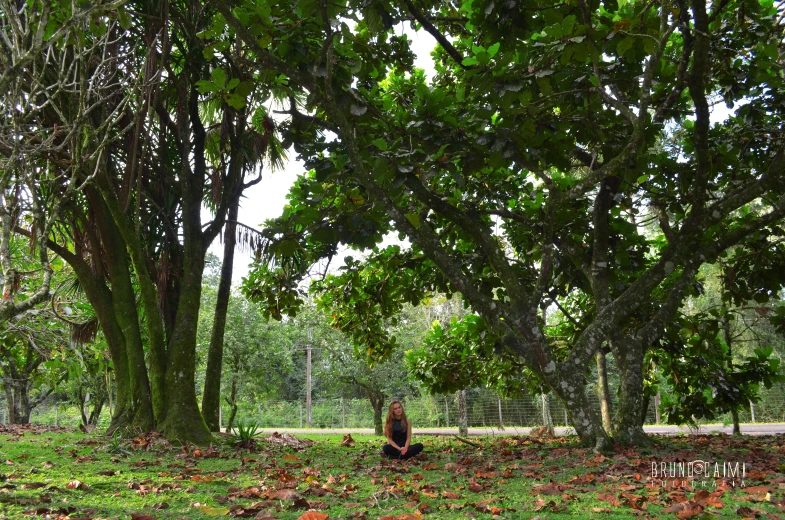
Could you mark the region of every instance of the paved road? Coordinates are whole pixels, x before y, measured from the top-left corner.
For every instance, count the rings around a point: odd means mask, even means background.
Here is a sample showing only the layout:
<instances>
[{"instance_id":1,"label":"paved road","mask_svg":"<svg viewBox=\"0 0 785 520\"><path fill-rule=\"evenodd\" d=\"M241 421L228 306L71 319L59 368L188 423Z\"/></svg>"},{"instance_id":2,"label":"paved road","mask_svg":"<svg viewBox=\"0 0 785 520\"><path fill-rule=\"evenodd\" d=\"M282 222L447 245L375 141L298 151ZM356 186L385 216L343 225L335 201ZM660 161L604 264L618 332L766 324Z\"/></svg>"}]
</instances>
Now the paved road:
<instances>
[{"instance_id":1,"label":"paved road","mask_svg":"<svg viewBox=\"0 0 785 520\"><path fill-rule=\"evenodd\" d=\"M335 433L373 434L373 429L318 429L283 428L277 429L266 428L261 431L268 434L276 431L280 433L304 434ZM770 423L768 424L742 424L741 429L743 434L758 435L785 434L785 423ZM531 428L521 427L509 427L503 430L490 428L469 428L469 436L490 435L499 435L504 436L529 434ZM690 434L690 428L665 425L647 425L643 427L647 433L673 435L678 434ZM458 428L414 428L414 434L421 435L458 435ZM732 433L732 426L724 426L720 424L702 426L697 433L704 434L711 434L723 432L728 434ZM567 433L574 433L574 429L558 427L554 429L557 435L563 435Z\"/></svg>"}]
</instances>

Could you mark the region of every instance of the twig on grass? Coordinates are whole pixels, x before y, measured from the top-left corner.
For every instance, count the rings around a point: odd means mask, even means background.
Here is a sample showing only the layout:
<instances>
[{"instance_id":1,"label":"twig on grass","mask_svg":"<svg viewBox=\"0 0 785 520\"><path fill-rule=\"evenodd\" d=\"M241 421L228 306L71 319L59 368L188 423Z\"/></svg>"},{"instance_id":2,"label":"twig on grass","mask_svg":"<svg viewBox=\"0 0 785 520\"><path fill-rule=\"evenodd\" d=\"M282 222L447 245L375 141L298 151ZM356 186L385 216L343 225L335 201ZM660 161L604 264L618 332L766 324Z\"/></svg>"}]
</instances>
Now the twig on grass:
<instances>
[{"instance_id":1,"label":"twig on grass","mask_svg":"<svg viewBox=\"0 0 785 520\"><path fill-rule=\"evenodd\" d=\"M477 448L482 448L482 446L480 445L463 438L456 436L455 438L460 441L469 445L473 446Z\"/></svg>"}]
</instances>

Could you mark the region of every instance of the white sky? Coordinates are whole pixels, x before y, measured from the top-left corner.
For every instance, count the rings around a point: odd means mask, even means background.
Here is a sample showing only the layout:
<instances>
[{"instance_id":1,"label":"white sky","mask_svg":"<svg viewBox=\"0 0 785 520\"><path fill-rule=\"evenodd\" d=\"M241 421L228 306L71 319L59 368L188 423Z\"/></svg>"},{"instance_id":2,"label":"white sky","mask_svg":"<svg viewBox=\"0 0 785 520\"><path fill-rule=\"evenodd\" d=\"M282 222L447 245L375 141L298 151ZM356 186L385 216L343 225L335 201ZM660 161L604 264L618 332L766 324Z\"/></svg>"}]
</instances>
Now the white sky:
<instances>
[{"instance_id":1,"label":"white sky","mask_svg":"<svg viewBox=\"0 0 785 520\"><path fill-rule=\"evenodd\" d=\"M305 171L305 166L301 161L297 161L294 149L288 152L288 159L283 170L272 172L265 169L261 182L245 191L241 204L238 221L252 227L262 227L266 220L280 216L287 202L286 197L297 176ZM431 79L436 74L430 54L436 44L435 40L423 30L414 33L407 22L405 29L402 23L396 32L407 34L412 43L412 48L416 55L415 66L424 70L427 78ZM247 276L253 258L248 251L236 248L233 272L233 285L238 287L243 277ZM222 259L223 253L223 242L216 239L208 250ZM206 222L211 219L209 211L203 209L202 220ZM335 258L331 264L332 269L339 267L343 262ZM357 257L358 253L352 252L353 256Z\"/></svg>"}]
</instances>

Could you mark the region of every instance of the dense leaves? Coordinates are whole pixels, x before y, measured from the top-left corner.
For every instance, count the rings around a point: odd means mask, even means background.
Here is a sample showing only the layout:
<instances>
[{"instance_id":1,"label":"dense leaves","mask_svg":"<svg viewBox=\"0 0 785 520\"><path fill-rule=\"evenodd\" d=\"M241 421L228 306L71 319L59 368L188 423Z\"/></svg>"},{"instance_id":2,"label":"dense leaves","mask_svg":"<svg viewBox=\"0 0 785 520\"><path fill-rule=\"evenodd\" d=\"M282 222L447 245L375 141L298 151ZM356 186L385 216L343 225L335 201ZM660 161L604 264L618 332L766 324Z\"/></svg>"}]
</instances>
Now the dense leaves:
<instances>
[{"instance_id":1,"label":"dense leaves","mask_svg":"<svg viewBox=\"0 0 785 520\"><path fill-rule=\"evenodd\" d=\"M620 371L622 401L614 434L624 443L642 442L643 369L647 351L658 344L696 286L701 265L740 256L738 289L760 299L779 290L776 245L781 240L783 156L780 139L768 139L783 114L779 32L782 21L771 2L692 3L512 4L464 2L459 5L401 2L368 7L347 2L339 14L334 4L303 8L286 23L300 23L311 39L299 49L300 55L282 54L273 28L246 4L241 16L218 8L261 67L281 71L309 97L289 107L293 120L284 131L310 169L293 190L286 211L266 232L271 243L245 291L275 314L297 312L297 280L320 258L333 256L340 243L369 250L392 228L411 243L409 250L378 249L361 264L350 263L334 282L318 285L339 326L373 357L383 356L392 342L382 323L393 318L403 301L417 302L432 291L459 292L482 321L481 329L563 399L583 440L599 447L608 446L608 436L581 391L596 350L609 348ZM438 41L433 80L411 67L405 39L388 30L400 20L412 20ZM543 320L540 311L556 305L562 320ZM274 35L269 41L242 30L249 24ZM716 99L726 103L727 119L709 109ZM442 385L454 375L444 371Z\"/></svg>"}]
</instances>

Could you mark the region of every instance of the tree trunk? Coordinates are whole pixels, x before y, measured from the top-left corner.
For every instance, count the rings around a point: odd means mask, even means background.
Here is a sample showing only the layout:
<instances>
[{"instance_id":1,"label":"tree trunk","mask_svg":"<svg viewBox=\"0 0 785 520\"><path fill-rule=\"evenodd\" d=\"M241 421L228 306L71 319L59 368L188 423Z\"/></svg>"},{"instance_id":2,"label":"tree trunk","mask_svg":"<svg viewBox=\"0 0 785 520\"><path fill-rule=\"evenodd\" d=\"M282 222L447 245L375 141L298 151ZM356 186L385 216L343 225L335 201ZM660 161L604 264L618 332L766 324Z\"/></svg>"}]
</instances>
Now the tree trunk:
<instances>
[{"instance_id":1,"label":"tree trunk","mask_svg":"<svg viewBox=\"0 0 785 520\"><path fill-rule=\"evenodd\" d=\"M725 342L728 348L728 371L733 371L732 342L730 327L730 321L727 314L723 320L723 330ZM738 406L734 406L731 408L731 412L733 423L733 430L732 434L735 436L740 436L741 434L738 410Z\"/></svg>"},{"instance_id":2,"label":"tree trunk","mask_svg":"<svg viewBox=\"0 0 785 520\"><path fill-rule=\"evenodd\" d=\"M89 267L69 261L76 273L82 287L95 312L108 346L112 361L115 385L115 404L110 424L107 430L107 434L112 434L116 431L131 425L133 418L133 396L131 388L130 376L124 336L115 316L114 311L111 292L105 285L94 278L89 271Z\"/></svg>"},{"instance_id":3,"label":"tree trunk","mask_svg":"<svg viewBox=\"0 0 785 520\"><path fill-rule=\"evenodd\" d=\"M88 420L88 424L93 426L97 426L99 422L101 413L105 402L105 398L96 396L95 399L95 403L91 412Z\"/></svg>"},{"instance_id":4,"label":"tree trunk","mask_svg":"<svg viewBox=\"0 0 785 520\"><path fill-rule=\"evenodd\" d=\"M608 383L606 357L605 353L601 349L596 352L598 383L597 390L600 403L601 414L603 426L607 432L612 431L611 410L611 403Z\"/></svg>"},{"instance_id":5,"label":"tree trunk","mask_svg":"<svg viewBox=\"0 0 785 520\"><path fill-rule=\"evenodd\" d=\"M552 389L564 404L572 424L583 445L594 449L599 452L608 450L612 448L612 440L602 426L602 420L590 403L582 384L580 383L582 376L571 381L562 381L557 385L551 385Z\"/></svg>"},{"instance_id":6,"label":"tree trunk","mask_svg":"<svg viewBox=\"0 0 785 520\"><path fill-rule=\"evenodd\" d=\"M17 379L10 381L6 380L4 385L6 390L9 424L25 424L29 423L32 408L29 397L29 393L30 381Z\"/></svg>"},{"instance_id":7,"label":"tree trunk","mask_svg":"<svg viewBox=\"0 0 785 520\"><path fill-rule=\"evenodd\" d=\"M135 291L131 277L131 267L128 259L126 244L103 199L95 188L86 189L95 216L96 224L104 245L104 255L112 285L111 304L114 317L122 335L124 346L124 355L127 365L130 400L128 408L127 426L139 428L143 431L151 431L154 427L157 419L154 415L150 383L148 376Z\"/></svg>"},{"instance_id":8,"label":"tree trunk","mask_svg":"<svg viewBox=\"0 0 785 520\"><path fill-rule=\"evenodd\" d=\"M552 436L554 435L554 427L552 417L550 411L550 397L548 393L541 393L542 412L542 416L543 424L547 429L549 435Z\"/></svg>"},{"instance_id":9,"label":"tree trunk","mask_svg":"<svg viewBox=\"0 0 785 520\"><path fill-rule=\"evenodd\" d=\"M227 424L226 428L226 432L231 432L234 425L234 421L238 410L237 397L238 386L236 378L233 377L230 391L230 395L226 402L230 405L231 409L230 415Z\"/></svg>"},{"instance_id":10,"label":"tree trunk","mask_svg":"<svg viewBox=\"0 0 785 520\"><path fill-rule=\"evenodd\" d=\"M643 404L642 403L641 409L640 424L642 428L645 424L648 413L648 409L650 405L651 401L651 397L649 393L644 392Z\"/></svg>"},{"instance_id":11,"label":"tree trunk","mask_svg":"<svg viewBox=\"0 0 785 520\"><path fill-rule=\"evenodd\" d=\"M18 366L10 356L10 352L4 352L5 361L0 366L3 372L3 384L6 394L8 417L8 424L24 424L29 423L31 410L37 403L31 402L29 393L33 387L32 375L43 360L29 342L25 356L26 360L23 366Z\"/></svg>"},{"instance_id":12,"label":"tree trunk","mask_svg":"<svg viewBox=\"0 0 785 520\"><path fill-rule=\"evenodd\" d=\"M229 211L224 237L224 253L219 285L216 300L214 318L206 366L204 389L202 399L202 414L209 429L214 432L220 431L219 417L221 380L225 324L230 297L234 255L236 242L236 231L239 208L239 196L232 201Z\"/></svg>"},{"instance_id":13,"label":"tree trunk","mask_svg":"<svg viewBox=\"0 0 785 520\"><path fill-rule=\"evenodd\" d=\"M117 193L104 170L95 179L101 195L91 198L91 207L96 213L98 225L105 224L106 232L102 232L102 239L112 242L105 244L105 250L116 251L115 257L122 262L129 273L132 265L136 278L136 286L133 292L133 315L129 316L120 311L115 314L126 338L126 347L133 404L141 398L141 406L138 410L131 407L134 414L133 423L148 431L165 419L166 411L164 382L166 366L165 336L154 278L147 265L148 258L143 249L142 239L136 231L132 219L125 214L117 197ZM139 345L133 329L141 330L136 309L136 295L138 291L144 313L149 359L149 376L144 361L144 355L139 356ZM113 278L110 271L113 287L112 292L127 298L127 290L115 291ZM126 281L123 275L122 282Z\"/></svg>"},{"instance_id":14,"label":"tree trunk","mask_svg":"<svg viewBox=\"0 0 785 520\"><path fill-rule=\"evenodd\" d=\"M641 418L644 412L643 363L645 355L645 349L639 346L635 346L632 341L614 340L609 342L620 373L620 399L619 408L616 415L617 422L614 437L616 441L625 446L648 445L649 439L642 427Z\"/></svg>"},{"instance_id":15,"label":"tree trunk","mask_svg":"<svg viewBox=\"0 0 785 520\"><path fill-rule=\"evenodd\" d=\"M384 396L381 394L369 392L369 398L373 408L374 414L374 423L375 435L380 436L384 436L384 426L382 416L384 401Z\"/></svg>"},{"instance_id":16,"label":"tree trunk","mask_svg":"<svg viewBox=\"0 0 785 520\"><path fill-rule=\"evenodd\" d=\"M200 240L186 239L184 253L184 271L181 288L175 328L169 342L167 367L165 377L165 401L166 417L159 427L160 432L168 439L193 442L199 445L206 445L212 440L212 436L200 412L195 392L196 336L201 294L201 287L205 253ZM194 207L190 204L184 205L183 220L194 219L198 224L200 207L196 206L197 215L193 215ZM189 225L184 224L185 228L193 226L193 222Z\"/></svg>"},{"instance_id":17,"label":"tree trunk","mask_svg":"<svg viewBox=\"0 0 785 520\"><path fill-rule=\"evenodd\" d=\"M86 401L87 397L83 391L81 384L77 392L77 396L79 400L79 404L81 419L81 424L85 426L89 424L88 414L87 411L89 408Z\"/></svg>"},{"instance_id":18,"label":"tree trunk","mask_svg":"<svg viewBox=\"0 0 785 520\"><path fill-rule=\"evenodd\" d=\"M13 393L9 382L4 381L3 385L6 396L6 407L7 411L6 418L6 424L14 424L13 420L14 416L13 399Z\"/></svg>"},{"instance_id":19,"label":"tree trunk","mask_svg":"<svg viewBox=\"0 0 785 520\"><path fill-rule=\"evenodd\" d=\"M458 393L458 407L459 419L458 423L459 427L459 434L463 436L468 436L468 416L467 412L466 391L461 389Z\"/></svg>"}]
</instances>

